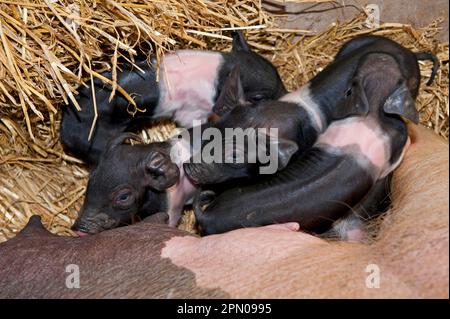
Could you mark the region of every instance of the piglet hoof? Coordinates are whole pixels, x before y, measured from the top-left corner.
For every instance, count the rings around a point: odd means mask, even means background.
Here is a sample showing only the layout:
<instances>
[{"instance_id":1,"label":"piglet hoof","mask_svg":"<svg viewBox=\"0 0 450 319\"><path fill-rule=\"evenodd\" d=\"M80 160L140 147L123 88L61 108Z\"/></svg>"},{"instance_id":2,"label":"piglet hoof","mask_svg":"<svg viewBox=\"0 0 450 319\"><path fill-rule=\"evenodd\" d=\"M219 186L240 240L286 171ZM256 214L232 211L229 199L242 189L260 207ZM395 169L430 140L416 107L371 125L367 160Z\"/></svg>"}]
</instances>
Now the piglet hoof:
<instances>
[{"instance_id":1,"label":"piglet hoof","mask_svg":"<svg viewBox=\"0 0 450 319\"><path fill-rule=\"evenodd\" d=\"M164 212L160 212L147 217L142 221L146 223L159 224L168 224L169 219L169 215L168 214Z\"/></svg>"}]
</instances>

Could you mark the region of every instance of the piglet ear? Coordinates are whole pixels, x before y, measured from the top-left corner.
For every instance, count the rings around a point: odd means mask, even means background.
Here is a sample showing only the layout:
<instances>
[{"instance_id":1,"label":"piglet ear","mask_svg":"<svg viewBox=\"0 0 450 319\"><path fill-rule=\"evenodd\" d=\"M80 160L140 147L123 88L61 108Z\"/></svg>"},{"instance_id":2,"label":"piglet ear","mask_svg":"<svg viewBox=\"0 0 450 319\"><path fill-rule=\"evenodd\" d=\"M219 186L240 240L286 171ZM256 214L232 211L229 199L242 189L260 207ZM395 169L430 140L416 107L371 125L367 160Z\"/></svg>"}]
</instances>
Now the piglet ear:
<instances>
[{"instance_id":1,"label":"piglet ear","mask_svg":"<svg viewBox=\"0 0 450 319\"><path fill-rule=\"evenodd\" d=\"M345 93L345 95L342 100L338 103L333 115L335 120L345 118L351 116L364 116L368 114L370 108L369 105L364 88L359 78L355 78L352 82L350 86Z\"/></svg>"},{"instance_id":2,"label":"piglet ear","mask_svg":"<svg viewBox=\"0 0 450 319\"><path fill-rule=\"evenodd\" d=\"M224 83L222 89L218 98L213 108L213 112L220 117L229 112L238 105L243 104L245 100L242 86L240 78L240 70L239 66L235 66L231 71Z\"/></svg>"},{"instance_id":3,"label":"piglet ear","mask_svg":"<svg viewBox=\"0 0 450 319\"><path fill-rule=\"evenodd\" d=\"M155 151L150 153L143 164L144 172L144 176L145 186L150 187L158 191L162 191L172 186L178 182L180 174L178 166L172 162L169 155L163 153L158 151Z\"/></svg>"},{"instance_id":4,"label":"piglet ear","mask_svg":"<svg viewBox=\"0 0 450 319\"><path fill-rule=\"evenodd\" d=\"M243 31L238 30L237 31L233 31L232 37L233 37L232 47L232 51L235 52L249 52L251 51L248 45L242 32Z\"/></svg>"},{"instance_id":5,"label":"piglet ear","mask_svg":"<svg viewBox=\"0 0 450 319\"><path fill-rule=\"evenodd\" d=\"M293 155L297 152L299 148L297 143L291 140L280 138L277 143L278 143L278 170L281 170L285 168L288 164Z\"/></svg>"},{"instance_id":6,"label":"piglet ear","mask_svg":"<svg viewBox=\"0 0 450 319\"><path fill-rule=\"evenodd\" d=\"M273 147L276 146L278 158L278 170L284 169L288 164L294 154L296 154L299 149L298 144L294 141L279 137L278 138L278 134L274 136L272 135L270 130L264 134L266 134L268 139L269 148L271 151ZM262 132L257 134L261 137L259 134L263 134Z\"/></svg>"},{"instance_id":7,"label":"piglet ear","mask_svg":"<svg viewBox=\"0 0 450 319\"><path fill-rule=\"evenodd\" d=\"M405 82L402 82L398 88L387 98L383 106L383 111L388 114L396 114L401 116L411 121L416 124L420 123L419 122L419 115L415 107L415 103Z\"/></svg>"}]
</instances>

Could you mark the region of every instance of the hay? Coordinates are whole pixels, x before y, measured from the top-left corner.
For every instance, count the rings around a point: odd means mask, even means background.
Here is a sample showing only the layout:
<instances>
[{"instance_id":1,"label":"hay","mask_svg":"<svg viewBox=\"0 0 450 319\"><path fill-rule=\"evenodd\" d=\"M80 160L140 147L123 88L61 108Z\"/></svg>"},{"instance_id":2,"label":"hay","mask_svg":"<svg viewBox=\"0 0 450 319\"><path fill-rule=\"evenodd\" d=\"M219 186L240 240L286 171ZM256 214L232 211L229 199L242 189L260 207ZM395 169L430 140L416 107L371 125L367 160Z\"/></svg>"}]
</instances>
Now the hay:
<instances>
[{"instance_id":1,"label":"hay","mask_svg":"<svg viewBox=\"0 0 450 319\"><path fill-rule=\"evenodd\" d=\"M383 24L377 29L366 29L363 25L365 17L359 16L349 22L333 24L327 31L316 34L308 31L278 28L274 17L261 9L260 1L252 0L207 2L202 0L126 1L99 1L89 0L77 2L83 4L78 8L65 0L0 0L0 242L13 237L24 225L32 214L40 214L47 228L60 235L72 235L70 228L81 206L87 179L87 170L79 161L63 153L58 137L61 101L73 100L78 83L98 76L100 72L108 68L116 68L118 56L133 61L134 53L161 54L164 50L189 47L203 49L226 50L230 48L229 28L243 28L252 48L269 58L279 69L282 78L289 89L295 89L304 83L329 63L343 42L359 34L370 33L380 34L393 39L415 51L433 51L443 63L434 84L429 87L422 85L418 100L422 124L430 127L448 139L448 43L440 43L436 38L440 20L422 29L393 23ZM148 139L162 140L171 134L173 124L165 122L142 134ZM191 230L194 222L192 212L184 215L180 228ZM431 71L431 64L421 63L424 84Z\"/></svg>"}]
</instances>

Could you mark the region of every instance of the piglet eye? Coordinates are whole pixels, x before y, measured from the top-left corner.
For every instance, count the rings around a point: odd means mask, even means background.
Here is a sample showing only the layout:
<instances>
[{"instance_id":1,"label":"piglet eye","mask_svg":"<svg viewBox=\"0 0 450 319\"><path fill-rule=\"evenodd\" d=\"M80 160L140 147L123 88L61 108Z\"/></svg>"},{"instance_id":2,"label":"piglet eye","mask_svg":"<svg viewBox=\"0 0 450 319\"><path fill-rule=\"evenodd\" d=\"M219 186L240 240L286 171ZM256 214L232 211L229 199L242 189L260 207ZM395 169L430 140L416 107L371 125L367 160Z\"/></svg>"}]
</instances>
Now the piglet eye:
<instances>
[{"instance_id":1,"label":"piglet eye","mask_svg":"<svg viewBox=\"0 0 450 319\"><path fill-rule=\"evenodd\" d=\"M250 102L253 103L257 103L262 101L266 98L263 95L259 94L257 95L251 96L249 99Z\"/></svg>"},{"instance_id":2,"label":"piglet eye","mask_svg":"<svg viewBox=\"0 0 450 319\"><path fill-rule=\"evenodd\" d=\"M131 204L133 203L134 198L133 193L129 190L124 190L122 191L121 191L116 195L114 199L114 203L115 205L120 207L125 208Z\"/></svg>"},{"instance_id":3,"label":"piglet eye","mask_svg":"<svg viewBox=\"0 0 450 319\"><path fill-rule=\"evenodd\" d=\"M119 201L123 202L128 200L130 196L130 194L126 193L128 194L123 194L119 196L118 197L118 201Z\"/></svg>"}]
</instances>

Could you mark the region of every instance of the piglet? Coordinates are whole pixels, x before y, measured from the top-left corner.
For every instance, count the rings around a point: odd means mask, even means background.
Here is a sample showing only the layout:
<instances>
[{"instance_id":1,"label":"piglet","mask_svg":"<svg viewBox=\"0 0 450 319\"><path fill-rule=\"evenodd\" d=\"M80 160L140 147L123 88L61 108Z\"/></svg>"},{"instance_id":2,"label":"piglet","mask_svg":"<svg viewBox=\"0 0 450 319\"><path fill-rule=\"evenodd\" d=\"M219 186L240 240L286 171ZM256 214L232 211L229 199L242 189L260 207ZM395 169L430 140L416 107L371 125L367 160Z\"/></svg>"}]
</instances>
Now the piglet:
<instances>
[{"instance_id":1,"label":"piglet","mask_svg":"<svg viewBox=\"0 0 450 319\"><path fill-rule=\"evenodd\" d=\"M183 175L183 171L179 169L183 161L188 159L191 155L189 142L176 138L161 142L134 145L124 144L125 140L131 139L140 140L140 137L132 133L124 133L109 142L105 151L101 156L99 164L91 171L83 205L72 228L78 235L93 234L116 227L127 222L136 214L144 217L161 212L166 212L170 215L169 224L175 228L184 205L194 192L195 188ZM179 154L176 161L172 163L171 152Z\"/></svg>"},{"instance_id":2,"label":"piglet","mask_svg":"<svg viewBox=\"0 0 450 319\"><path fill-rule=\"evenodd\" d=\"M333 222L345 216L349 208L358 204L378 181L386 177L399 165L408 146L409 138L402 116L412 120L417 118L415 104L398 62L392 55L381 53L371 53L362 57L355 69L353 80L355 84L349 103L367 109L367 115L349 117L332 123L319 137L313 148L303 156L293 161L282 171L258 183L228 190L211 200L211 192L205 192L197 196L194 206L194 211L201 230L205 234L220 233L242 227L260 226L275 223L298 222L302 230L321 233L329 229ZM206 210L201 209L203 204L208 204Z\"/></svg>"},{"instance_id":3,"label":"piglet","mask_svg":"<svg viewBox=\"0 0 450 319\"><path fill-rule=\"evenodd\" d=\"M117 83L133 97L138 109L133 116L129 114L129 102L118 92L109 103L112 88L96 78L94 82L98 116L94 132L90 140L88 138L95 115L92 91L89 85L82 87L77 98L82 110L78 112L73 105L64 108L60 129L61 141L66 150L91 164L96 164L110 139L125 131L135 131L152 118L169 117L183 127L191 127L194 120L206 121L212 110L223 84L231 70L236 66L240 66L245 98L252 103L267 99L275 99L285 94L286 91L275 67L267 60L260 55L250 50L241 32L239 31L233 34L233 47L231 52L224 52L181 50L162 56L159 68L160 79L157 83L156 62L153 58L151 66L146 59L137 60L136 67L125 64L117 72ZM101 74L111 80L113 74L109 71Z\"/></svg>"}]
</instances>

